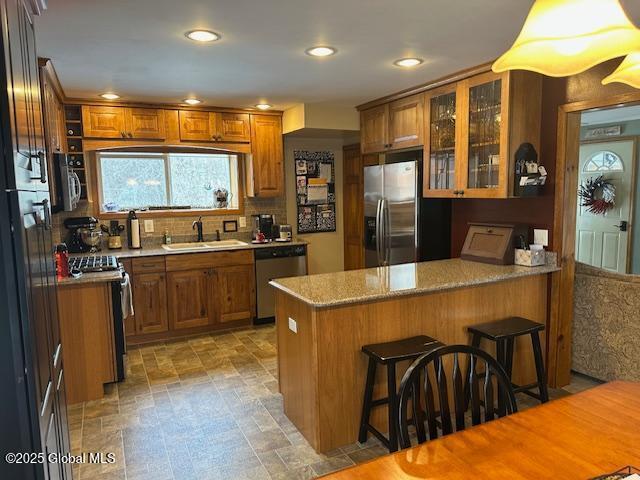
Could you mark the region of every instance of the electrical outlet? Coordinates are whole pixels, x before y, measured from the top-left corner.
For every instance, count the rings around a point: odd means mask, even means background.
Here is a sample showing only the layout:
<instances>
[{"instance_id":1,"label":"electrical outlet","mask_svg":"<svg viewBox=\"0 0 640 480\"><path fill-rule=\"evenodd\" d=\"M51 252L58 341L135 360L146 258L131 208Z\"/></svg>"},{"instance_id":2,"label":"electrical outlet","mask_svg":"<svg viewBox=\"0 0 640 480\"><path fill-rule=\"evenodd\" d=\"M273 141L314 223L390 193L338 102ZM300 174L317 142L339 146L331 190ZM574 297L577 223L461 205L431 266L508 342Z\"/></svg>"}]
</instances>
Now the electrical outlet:
<instances>
[{"instance_id":1,"label":"electrical outlet","mask_svg":"<svg viewBox=\"0 0 640 480\"><path fill-rule=\"evenodd\" d=\"M240 229L241 228L245 228L246 226L246 217L242 216L240 216L239 218L238 216L238 221Z\"/></svg>"},{"instance_id":2,"label":"electrical outlet","mask_svg":"<svg viewBox=\"0 0 640 480\"><path fill-rule=\"evenodd\" d=\"M548 230L544 229L534 229L534 244L541 245L542 245L546 247L549 245L548 236Z\"/></svg>"},{"instance_id":3,"label":"electrical outlet","mask_svg":"<svg viewBox=\"0 0 640 480\"><path fill-rule=\"evenodd\" d=\"M146 233L150 233L154 232L154 221L151 219L148 219L144 220L144 229Z\"/></svg>"},{"instance_id":4,"label":"electrical outlet","mask_svg":"<svg viewBox=\"0 0 640 480\"><path fill-rule=\"evenodd\" d=\"M295 333L297 333L297 323L293 318L289 317L288 320L288 326L291 331Z\"/></svg>"}]
</instances>

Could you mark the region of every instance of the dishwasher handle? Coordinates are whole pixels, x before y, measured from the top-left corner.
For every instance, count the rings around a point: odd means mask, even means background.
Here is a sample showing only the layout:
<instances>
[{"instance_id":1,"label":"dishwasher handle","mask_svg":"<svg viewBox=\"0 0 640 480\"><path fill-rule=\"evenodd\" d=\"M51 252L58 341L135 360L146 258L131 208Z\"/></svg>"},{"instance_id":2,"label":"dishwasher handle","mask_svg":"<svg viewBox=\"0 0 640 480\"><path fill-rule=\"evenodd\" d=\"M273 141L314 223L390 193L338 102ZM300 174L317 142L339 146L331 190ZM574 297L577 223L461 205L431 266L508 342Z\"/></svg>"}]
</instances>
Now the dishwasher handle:
<instances>
[{"instance_id":1,"label":"dishwasher handle","mask_svg":"<svg viewBox=\"0 0 640 480\"><path fill-rule=\"evenodd\" d=\"M298 257L306 255L306 245L287 245L285 246L261 247L255 249L254 253L256 261L277 258Z\"/></svg>"}]
</instances>

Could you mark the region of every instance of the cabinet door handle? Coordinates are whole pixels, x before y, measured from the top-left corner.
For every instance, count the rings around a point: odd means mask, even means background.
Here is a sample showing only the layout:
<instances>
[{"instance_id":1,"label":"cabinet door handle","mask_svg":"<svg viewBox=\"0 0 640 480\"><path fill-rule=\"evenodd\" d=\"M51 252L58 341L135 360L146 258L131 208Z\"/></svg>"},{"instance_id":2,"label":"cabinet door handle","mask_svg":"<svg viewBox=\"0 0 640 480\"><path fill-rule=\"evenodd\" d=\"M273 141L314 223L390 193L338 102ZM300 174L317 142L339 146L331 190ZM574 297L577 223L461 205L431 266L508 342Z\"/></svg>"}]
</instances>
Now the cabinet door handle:
<instances>
[{"instance_id":1,"label":"cabinet door handle","mask_svg":"<svg viewBox=\"0 0 640 480\"><path fill-rule=\"evenodd\" d=\"M129 138L133 138L133 136L131 132L129 132L128 135Z\"/></svg>"},{"instance_id":2,"label":"cabinet door handle","mask_svg":"<svg viewBox=\"0 0 640 480\"><path fill-rule=\"evenodd\" d=\"M36 154L30 154L31 158L38 158L40 165L40 177L31 177L32 180L38 180L42 183L47 183L47 175L46 164L45 153L42 151L40 151Z\"/></svg>"},{"instance_id":3,"label":"cabinet door handle","mask_svg":"<svg viewBox=\"0 0 640 480\"><path fill-rule=\"evenodd\" d=\"M34 202L33 205L43 207L44 213L44 224L42 224L45 230L50 230L51 228L51 213L49 209L49 199L45 199L41 202Z\"/></svg>"},{"instance_id":4,"label":"cabinet door handle","mask_svg":"<svg viewBox=\"0 0 640 480\"><path fill-rule=\"evenodd\" d=\"M124 131L119 132L121 133L121 137L125 138L126 136Z\"/></svg>"}]
</instances>

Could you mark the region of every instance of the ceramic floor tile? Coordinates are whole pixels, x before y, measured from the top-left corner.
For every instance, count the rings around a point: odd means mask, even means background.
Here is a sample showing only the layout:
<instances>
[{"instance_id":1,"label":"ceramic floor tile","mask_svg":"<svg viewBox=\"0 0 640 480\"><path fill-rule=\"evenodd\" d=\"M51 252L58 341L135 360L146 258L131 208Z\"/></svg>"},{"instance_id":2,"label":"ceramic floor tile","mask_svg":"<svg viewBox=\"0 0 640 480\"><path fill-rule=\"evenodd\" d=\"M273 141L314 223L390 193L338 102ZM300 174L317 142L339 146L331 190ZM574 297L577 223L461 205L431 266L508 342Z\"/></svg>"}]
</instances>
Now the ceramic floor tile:
<instances>
[{"instance_id":1,"label":"ceramic floor tile","mask_svg":"<svg viewBox=\"0 0 640 480\"><path fill-rule=\"evenodd\" d=\"M71 446L74 453L98 451L116 453L116 463L109 465L75 465L74 470L75 480L226 480L230 479L281 480L310 479L386 454L386 450L373 436L365 443L347 445L323 455L316 453L292 422L284 415L282 397L278 392L276 339L275 328L271 325L218 334L208 334L184 340L174 340L128 349L126 365L127 377L123 383L106 385L104 399L68 407ZM561 390L550 389L550 398L556 398L592 387L598 383L586 377L574 376L570 385ZM517 395L520 411L539 404L525 395Z\"/></svg>"}]
</instances>

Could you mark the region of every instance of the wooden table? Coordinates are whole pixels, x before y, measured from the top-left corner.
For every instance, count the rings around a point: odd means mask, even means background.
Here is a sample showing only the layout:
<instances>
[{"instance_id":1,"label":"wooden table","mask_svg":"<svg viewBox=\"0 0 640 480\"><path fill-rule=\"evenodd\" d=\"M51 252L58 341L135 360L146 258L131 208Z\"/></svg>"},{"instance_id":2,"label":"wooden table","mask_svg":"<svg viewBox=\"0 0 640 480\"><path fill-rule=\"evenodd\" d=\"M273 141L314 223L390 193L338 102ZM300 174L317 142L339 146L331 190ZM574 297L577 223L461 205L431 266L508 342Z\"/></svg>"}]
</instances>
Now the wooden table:
<instances>
[{"instance_id":1,"label":"wooden table","mask_svg":"<svg viewBox=\"0 0 640 480\"><path fill-rule=\"evenodd\" d=\"M457 433L324 477L331 480L379 479L475 479L480 478L503 479L586 479L617 470L628 465L640 466L640 383L612 382L482 425Z\"/></svg>"}]
</instances>

